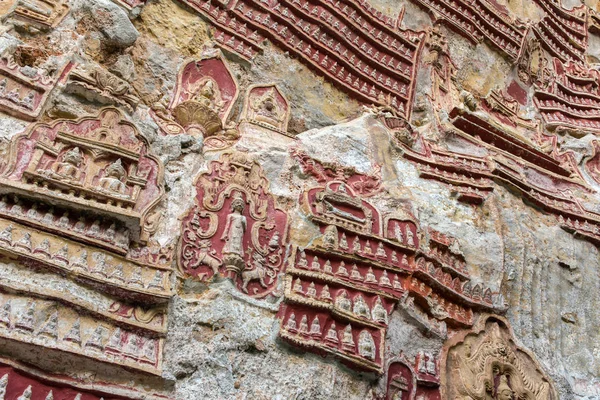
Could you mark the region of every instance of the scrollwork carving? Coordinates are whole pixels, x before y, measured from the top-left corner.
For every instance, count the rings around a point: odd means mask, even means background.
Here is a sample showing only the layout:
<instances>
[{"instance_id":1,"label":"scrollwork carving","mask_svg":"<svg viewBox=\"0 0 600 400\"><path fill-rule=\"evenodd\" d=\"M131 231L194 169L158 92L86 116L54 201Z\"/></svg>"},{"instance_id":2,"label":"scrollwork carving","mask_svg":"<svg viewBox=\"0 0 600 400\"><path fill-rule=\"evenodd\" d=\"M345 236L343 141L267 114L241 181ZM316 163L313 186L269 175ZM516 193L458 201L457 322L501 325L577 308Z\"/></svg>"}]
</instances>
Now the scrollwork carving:
<instances>
[{"instance_id":1,"label":"scrollwork carving","mask_svg":"<svg viewBox=\"0 0 600 400\"><path fill-rule=\"evenodd\" d=\"M242 152L231 152L222 155L220 159L211 163L208 172L201 175L197 180L198 194L195 207L184 219L182 237L180 241L178 262L180 270L186 274L194 276L202 280L206 280L217 274L222 274L234 280L241 291L256 297L265 297L274 289L278 272L282 271L287 231L287 218L286 213L276 207L274 198L268 193L268 183L259 164Z\"/></svg>"}]
</instances>

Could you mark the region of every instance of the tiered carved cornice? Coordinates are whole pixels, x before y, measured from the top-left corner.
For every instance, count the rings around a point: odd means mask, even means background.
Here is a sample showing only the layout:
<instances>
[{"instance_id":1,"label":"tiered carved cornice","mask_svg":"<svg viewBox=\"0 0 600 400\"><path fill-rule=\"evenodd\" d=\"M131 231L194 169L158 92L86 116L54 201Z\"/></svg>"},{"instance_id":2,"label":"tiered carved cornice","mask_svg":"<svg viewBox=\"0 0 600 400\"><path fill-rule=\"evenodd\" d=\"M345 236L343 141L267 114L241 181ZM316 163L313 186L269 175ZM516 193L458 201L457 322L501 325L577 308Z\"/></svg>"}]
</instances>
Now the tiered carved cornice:
<instances>
[{"instance_id":1,"label":"tiered carved cornice","mask_svg":"<svg viewBox=\"0 0 600 400\"><path fill-rule=\"evenodd\" d=\"M597 71L585 68L573 63L562 64L558 59L554 59L554 72L553 77L535 87L535 103L543 117L547 128L559 132L565 131L578 136L582 136L589 131L596 134L600 131L600 94Z\"/></svg>"},{"instance_id":2,"label":"tiered carved cornice","mask_svg":"<svg viewBox=\"0 0 600 400\"><path fill-rule=\"evenodd\" d=\"M125 226L134 241L145 241L152 230L151 213L161 199L164 191L161 185L163 172L161 163L156 157L148 153L148 143L138 132L134 125L124 120L120 111L108 108L102 111L98 117L85 117L77 121L60 120L47 124L35 124L24 133L15 137L11 144L10 158L0 177L0 194L24 197L30 201L51 201L47 211L56 208L90 211L102 218L112 220ZM45 223L53 224L58 217L53 217Z\"/></svg>"},{"instance_id":3,"label":"tiered carved cornice","mask_svg":"<svg viewBox=\"0 0 600 400\"><path fill-rule=\"evenodd\" d=\"M164 303L171 297L169 254L147 248L149 236L156 230L160 214L157 207L163 196L163 167L159 160L148 152L148 143L134 125L126 121L118 109L108 108L93 117L85 117L78 120L57 120L47 124L38 123L12 138L7 164L3 165L0 177L0 255L34 271L48 271L68 278L71 290L57 290L50 284L39 286L21 283L7 275L0 284L0 338L73 354L97 361L155 375L161 375L163 347L167 321ZM98 292L95 302L77 294L77 283Z\"/></svg>"},{"instance_id":4,"label":"tiered carved cornice","mask_svg":"<svg viewBox=\"0 0 600 400\"><path fill-rule=\"evenodd\" d=\"M81 382L67 377L47 373L31 366L0 357L0 395L7 399L50 399L99 400L108 398L118 400L167 400L169 397L147 391L142 391L131 388L120 387L115 385L104 385L97 382Z\"/></svg>"},{"instance_id":5,"label":"tiered carved cornice","mask_svg":"<svg viewBox=\"0 0 600 400\"><path fill-rule=\"evenodd\" d=\"M576 7L570 10L565 9L561 4L559 0L536 0L536 2L544 11L547 15L538 23L533 27L533 31L545 50L565 63L569 61L580 63L585 63L585 56L587 45L587 6Z\"/></svg>"},{"instance_id":6,"label":"tiered carved cornice","mask_svg":"<svg viewBox=\"0 0 600 400\"><path fill-rule=\"evenodd\" d=\"M334 180L323 186L304 191L301 204L305 214L320 227L322 236L306 247L294 247L286 269L285 301L280 310L282 325L280 332L281 337L292 343L319 353L331 353L346 363L360 369L381 373L385 364L384 344L389 316L398 303L428 331L445 338L447 326L454 327L470 326L473 322L473 309L503 311L503 306L496 309L490 289L483 289L480 284L474 286L466 270L464 257L450 250L451 240L432 230L428 247L422 244L418 225L413 218L390 216L383 218L376 208L361 198L344 182Z\"/></svg>"},{"instance_id":7,"label":"tiered carved cornice","mask_svg":"<svg viewBox=\"0 0 600 400\"><path fill-rule=\"evenodd\" d=\"M403 114L409 116L413 96L416 61L420 52L423 34L411 31L399 30L391 20L382 17L365 3L359 3L349 0L341 2L332 0L321 2L302 0L269 3L250 0L239 0L213 6L211 2L184 1L213 21L219 28L216 41L250 58L254 55L253 47L260 43L263 35L281 47L295 55L360 100L368 103L387 104Z\"/></svg>"},{"instance_id":8,"label":"tiered carved cornice","mask_svg":"<svg viewBox=\"0 0 600 400\"><path fill-rule=\"evenodd\" d=\"M515 61L518 57L526 32L525 25L519 21L513 20L508 14L506 10L500 10L498 6L484 0L414 0L418 5L430 11L435 18L446 23L454 30L474 43L478 43L487 40L496 48L502 51L510 60Z\"/></svg>"}]
</instances>

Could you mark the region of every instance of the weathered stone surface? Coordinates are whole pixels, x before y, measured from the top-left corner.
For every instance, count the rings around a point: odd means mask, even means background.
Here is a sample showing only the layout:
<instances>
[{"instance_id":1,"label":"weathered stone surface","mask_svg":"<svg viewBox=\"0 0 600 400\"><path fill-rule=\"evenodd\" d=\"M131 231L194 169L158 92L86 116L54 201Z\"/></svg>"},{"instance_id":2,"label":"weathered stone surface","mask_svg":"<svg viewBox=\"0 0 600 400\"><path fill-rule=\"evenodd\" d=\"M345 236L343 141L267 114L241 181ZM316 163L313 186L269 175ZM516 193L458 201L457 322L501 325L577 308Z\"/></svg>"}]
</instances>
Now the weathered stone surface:
<instances>
[{"instance_id":1,"label":"weathered stone surface","mask_svg":"<svg viewBox=\"0 0 600 400\"><path fill-rule=\"evenodd\" d=\"M96 28L102 33L106 40L107 44L118 47L128 47L134 44L140 34L135 28L124 11L114 3L108 0L93 0L82 3L82 11L86 12L85 16L91 19Z\"/></svg>"},{"instance_id":2,"label":"weathered stone surface","mask_svg":"<svg viewBox=\"0 0 600 400\"><path fill-rule=\"evenodd\" d=\"M599 248L600 244L600 140L599 6L596 1L376 0L205 1L187 0L13 0L0 4L0 399L191 399L500 400L522 398L541 400L600 398Z\"/></svg>"}]
</instances>

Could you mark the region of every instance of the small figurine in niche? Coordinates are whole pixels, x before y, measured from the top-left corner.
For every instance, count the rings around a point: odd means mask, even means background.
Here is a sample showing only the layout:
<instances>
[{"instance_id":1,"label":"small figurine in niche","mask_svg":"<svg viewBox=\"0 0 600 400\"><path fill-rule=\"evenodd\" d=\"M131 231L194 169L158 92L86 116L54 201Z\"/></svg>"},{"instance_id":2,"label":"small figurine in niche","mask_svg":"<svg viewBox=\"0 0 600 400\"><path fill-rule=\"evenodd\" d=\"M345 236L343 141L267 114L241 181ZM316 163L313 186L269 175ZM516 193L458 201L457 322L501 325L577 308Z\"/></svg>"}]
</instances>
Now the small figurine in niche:
<instances>
[{"instance_id":1,"label":"small figurine in niche","mask_svg":"<svg viewBox=\"0 0 600 400\"><path fill-rule=\"evenodd\" d=\"M321 329L319 320L317 316L316 315L312 322L310 329L310 334L317 337L320 337L321 333Z\"/></svg>"},{"instance_id":2,"label":"small figurine in niche","mask_svg":"<svg viewBox=\"0 0 600 400\"><path fill-rule=\"evenodd\" d=\"M103 190L115 195L122 197L129 197L126 193L126 184L122 181L126 180L127 175L124 167L123 167L121 159L119 159L113 163L106 168L104 177L101 178L99 182L100 186Z\"/></svg>"},{"instance_id":3,"label":"small figurine in niche","mask_svg":"<svg viewBox=\"0 0 600 400\"><path fill-rule=\"evenodd\" d=\"M104 142L112 144L120 145L121 139L121 135L116 130L121 118L118 112L113 110L108 110L102 114L100 123L101 127L93 131L90 135L95 140Z\"/></svg>"},{"instance_id":4,"label":"small figurine in niche","mask_svg":"<svg viewBox=\"0 0 600 400\"><path fill-rule=\"evenodd\" d=\"M308 334L309 332L307 317L307 315L303 315L300 323L299 332L304 334Z\"/></svg>"},{"instance_id":5,"label":"small figurine in niche","mask_svg":"<svg viewBox=\"0 0 600 400\"><path fill-rule=\"evenodd\" d=\"M415 245L414 239L414 235L412 231L408 225L406 231L407 241L407 245L412 246L414 247Z\"/></svg>"},{"instance_id":6,"label":"small figurine in niche","mask_svg":"<svg viewBox=\"0 0 600 400\"><path fill-rule=\"evenodd\" d=\"M303 251L300 252L300 257L298 261L297 266L300 268L307 268L308 264L306 257L306 253Z\"/></svg>"},{"instance_id":7,"label":"small figurine in niche","mask_svg":"<svg viewBox=\"0 0 600 400\"><path fill-rule=\"evenodd\" d=\"M352 308L352 303L350 299L349 298L347 291L343 290L341 290L336 297L335 302L336 307L344 311L350 312Z\"/></svg>"},{"instance_id":8,"label":"small figurine in niche","mask_svg":"<svg viewBox=\"0 0 600 400\"><path fill-rule=\"evenodd\" d=\"M81 168L84 158L78 146L63 153L63 154L60 162L54 164L53 168L47 174L53 178L75 184L79 183L81 176ZM45 171L40 171L41 173L45 173Z\"/></svg>"},{"instance_id":9,"label":"small figurine in niche","mask_svg":"<svg viewBox=\"0 0 600 400\"><path fill-rule=\"evenodd\" d=\"M359 335L358 348L359 355L360 355L370 360L374 360L375 358L376 350L375 343L371 334L367 330L363 330Z\"/></svg>"},{"instance_id":10,"label":"small figurine in niche","mask_svg":"<svg viewBox=\"0 0 600 400\"><path fill-rule=\"evenodd\" d=\"M352 331L352 327L349 323L349 325L347 325L343 332L342 339L342 346L346 351L355 352L355 344Z\"/></svg>"},{"instance_id":11,"label":"small figurine in niche","mask_svg":"<svg viewBox=\"0 0 600 400\"><path fill-rule=\"evenodd\" d=\"M384 308L380 297L376 297L375 303L372 310L372 319L375 321L386 324L388 323L388 315L386 309Z\"/></svg>"},{"instance_id":12,"label":"small figurine in niche","mask_svg":"<svg viewBox=\"0 0 600 400\"><path fill-rule=\"evenodd\" d=\"M338 341L338 336L336 327L335 322L332 322L332 323L327 333L325 340L333 344L337 344L339 340Z\"/></svg>"},{"instance_id":13,"label":"small figurine in niche","mask_svg":"<svg viewBox=\"0 0 600 400\"><path fill-rule=\"evenodd\" d=\"M32 110L34 107L35 92L34 91L30 91L20 102L20 106L21 105L25 108Z\"/></svg>"},{"instance_id":14,"label":"small figurine in niche","mask_svg":"<svg viewBox=\"0 0 600 400\"><path fill-rule=\"evenodd\" d=\"M325 230L322 239L323 247L332 250L337 250L338 246L338 234L337 227L333 225L328 225Z\"/></svg>"},{"instance_id":15,"label":"small figurine in niche","mask_svg":"<svg viewBox=\"0 0 600 400\"><path fill-rule=\"evenodd\" d=\"M355 297L354 302L353 313L358 316L363 317L369 319L371 315L370 316L370 311L369 307L366 303L362 295L360 294L359 294Z\"/></svg>"},{"instance_id":16,"label":"small figurine in niche","mask_svg":"<svg viewBox=\"0 0 600 400\"><path fill-rule=\"evenodd\" d=\"M403 243L404 241L404 237L399 223L396 223L394 227L394 234L396 239L399 243Z\"/></svg>"},{"instance_id":17,"label":"small figurine in niche","mask_svg":"<svg viewBox=\"0 0 600 400\"><path fill-rule=\"evenodd\" d=\"M244 265L244 259L243 238L247 228L247 221L243 213L245 203L240 193L236 192L230 207L232 211L227 217L225 228L220 240L226 241L222 251L226 267L239 272Z\"/></svg>"},{"instance_id":18,"label":"small figurine in niche","mask_svg":"<svg viewBox=\"0 0 600 400\"><path fill-rule=\"evenodd\" d=\"M277 129L282 129L282 124L285 118L285 112L277 102L275 88L272 87L262 95L255 98L250 101L251 114L251 118L258 122L261 122L269 125Z\"/></svg>"}]
</instances>

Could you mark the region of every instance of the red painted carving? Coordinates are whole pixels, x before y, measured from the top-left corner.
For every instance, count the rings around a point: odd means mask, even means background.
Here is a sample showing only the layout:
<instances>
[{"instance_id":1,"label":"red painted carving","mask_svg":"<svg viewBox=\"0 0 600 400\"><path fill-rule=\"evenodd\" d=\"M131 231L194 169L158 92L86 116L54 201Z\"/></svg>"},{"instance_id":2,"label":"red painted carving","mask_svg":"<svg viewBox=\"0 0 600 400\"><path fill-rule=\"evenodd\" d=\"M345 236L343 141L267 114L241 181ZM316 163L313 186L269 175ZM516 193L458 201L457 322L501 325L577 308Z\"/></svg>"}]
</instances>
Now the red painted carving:
<instances>
[{"instance_id":1,"label":"red painted carving","mask_svg":"<svg viewBox=\"0 0 600 400\"><path fill-rule=\"evenodd\" d=\"M600 102L599 75L596 70L585 68L572 62L565 64L561 63L558 59L554 59L554 73L543 82L535 86L535 93L534 102L544 119L547 128L559 132L566 132L578 136L582 136L589 132L600 133Z\"/></svg>"},{"instance_id":2,"label":"red painted carving","mask_svg":"<svg viewBox=\"0 0 600 400\"><path fill-rule=\"evenodd\" d=\"M599 184L600 184L600 141L596 140L591 142L593 152L592 150L592 155L587 157L587 159L584 164L585 170L591 178Z\"/></svg>"},{"instance_id":3,"label":"red painted carving","mask_svg":"<svg viewBox=\"0 0 600 400\"><path fill-rule=\"evenodd\" d=\"M453 124L463 132L474 136L494 152L495 167L493 172L495 179L521 192L524 197L541 208L556 215L564 229L574 232L595 243L599 243L598 227L600 222L600 215L584 207L582 202L572 194L578 192L584 195L593 191L587 186L581 176L572 153L559 153L555 137L550 139L542 135L534 136L532 140L527 140L520 135L509 134L510 128L499 125L493 126L472 114L460 116L456 110L451 113L454 117ZM501 157L497 150L504 150L505 154ZM507 152L513 157L506 157Z\"/></svg>"},{"instance_id":4,"label":"red painted carving","mask_svg":"<svg viewBox=\"0 0 600 400\"><path fill-rule=\"evenodd\" d=\"M394 359L389 364L387 372L387 387L385 400L409 400L414 399L417 384L416 383L416 378L412 367L406 362L404 360Z\"/></svg>"},{"instance_id":5,"label":"red painted carving","mask_svg":"<svg viewBox=\"0 0 600 400\"><path fill-rule=\"evenodd\" d=\"M424 178L436 180L448 185L457 196L458 201L476 204L482 203L489 193L493 191L492 171L488 160L477 157L448 152L428 142L420 141L422 145L419 152L406 148L404 156L408 159L417 163L420 176Z\"/></svg>"},{"instance_id":6,"label":"red painted carving","mask_svg":"<svg viewBox=\"0 0 600 400\"><path fill-rule=\"evenodd\" d=\"M156 157L148 153L148 143L133 124L125 120L118 109L106 108L96 117L86 117L76 121L61 120L48 124L35 124L25 132L15 137L12 142L10 158L0 177L0 194L17 194L29 199L32 207L36 200L44 202L51 198L56 209L85 208L90 212L116 221L112 229L116 238L117 225L126 226L133 240L146 239L154 225L152 210L161 199L164 191L162 187L162 165ZM81 232L92 229L93 220L84 221ZM66 213L63 226L67 226L72 222ZM112 224L108 223L104 228L109 229ZM76 232L77 226L70 227Z\"/></svg>"},{"instance_id":7,"label":"red painted carving","mask_svg":"<svg viewBox=\"0 0 600 400\"><path fill-rule=\"evenodd\" d=\"M209 148L215 149L227 147L240 136L237 131L232 125L227 125L227 120L238 95L238 86L222 54L218 51L214 55L203 58L199 61L189 61L182 68L179 73L175 92L168 105L155 105L153 116L164 134L187 134L205 137L204 144Z\"/></svg>"},{"instance_id":8,"label":"red painted carving","mask_svg":"<svg viewBox=\"0 0 600 400\"><path fill-rule=\"evenodd\" d=\"M119 299L114 305L91 303L74 295L68 290L55 292L47 287L42 294L33 287L24 289L14 282L3 281L0 293L0 336L6 339L52 349L156 375L161 374L166 315L158 303L167 301L171 295L170 282L169 245L158 251L153 241L148 244L149 238L156 230L161 214L157 207L163 195L163 168L158 158L149 153L149 144L133 124L125 120L119 109L105 108L97 116L35 124L24 132L13 137L7 164L2 167L0 184L0 254L29 268L55 272ZM144 303L144 309L135 306ZM40 392L32 398L41 398ZM119 303L123 299L132 303Z\"/></svg>"},{"instance_id":9,"label":"red painted carving","mask_svg":"<svg viewBox=\"0 0 600 400\"><path fill-rule=\"evenodd\" d=\"M430 232L429 253L422 252L418 224L410 217L381 217L377 209L357 195L354 190L343 182L332 180L324 186L307 190L302 197L302 207L311 220L320 226L321 236L308 247L302 248L294 247L286 271L285 302L280 311L282 322L280 334L284 339L319 353L331 353L356 368L382 373L384 364L383 345L389 316L398 302L427 329L442 337L446 336L446 323L453 327L470 326L473 322L473 308L489 310L494 309L491 291L482 289L480 284L473 294L463 255L450 249L454 245L450 238L441 241L441 235ZM362 342L350 339L364 330ZM316 319L315 328L310 323ZM345 335L347 344L342 340Z\"/></svg>"},{"instance_id":10,"label":"red painted carving","mask_svg":"<svg viewBox=\"0 0 600 400\"><path fill-rule=\"evenodd\" d=\"M282 271L287 231L287 214L276 207L274 198L269 192L269 184L259 164L243 152L225 153L219 160L210 163L208 172L201 175L196 182L197 190L196 205L183 220L183 232L179 248L178 260L179 268L186 274L205 280L221 274L233 279L240 290L254 297L265 297L274 290L278 273Z\"/></svg>"},{"instance_id":11,"label":"red painted carving","mask_svg":"<svg viewBox=\"0 0 600 400\"><path fill-rule=\"evenodd\" d=\"M215 2L199 0L180 0L184 3L188 5L209 19L216 28L214 36L216 40L220 45L247 60L253 59L262 48L262 43L265 39L257 31L248 28L248 25L244 18L239 18L232 12L231 7L234 2L229 0Z\"/></svg>"},{"instance_id":12,"label":"red painted carving","mask_svg":"<svg viewBox=\"0 0 600 400\"><path fill-rule=\"evenodd\" d=\"M0 359L0 396L4 399L24 399L39 400L50 399L105 400L139 400L143 399L154 400L168 399L168 396L139 392L135 390L101 382L90 384L77 381L67 377L46 374L34 368L16 363L7 359Z\"/></svg>"},{"instance_id":13,"label":"red painted carving","mask_svg":"<svg viewBox=\"0 0 600 400\"><path fill-rule=\"evenodd\" d=\"M11 56L7 56L0 59L0 110L4 111L19 118L30 120L36 119L41 113L49 95L58 82L62 81L71 67L64 65L57 71L50 76L40 70L37 72L37 76L33 77L23 74L20 67Z\"/></svg>"},{"instance_id":14,"label":"red painted carving","mask_svg":"<svg viewBox=\"0 0 600 400\"><path fill-rule=\"evenodd\" d=\"M247 92L241 119L255 125L282 133L287 135L287 130L290 114L290 106L287 100L275 85L252 85Z\"/></svg>"},{"instance_id":15,"label":"red painted carving","mask_svg":"<svg viewBox=\"0 0 600 400\"><path fill-rule=\"evenodd\" d=\"M437 357L430 352L420 351L412 364L406 356L402 355L392 358L388 365L385 378L386 382L386 388L385 395L376 396L376 399L387 400L440 400L439 367Z\"/></svg>"},{"instance_id":16,"label":"red painted carving","mask_svg":"<svg viewBox=\"0 0 600 400\"><path fill-rule=\"evenodd\" d=\"M15 5L13 5L9 14L2 18L9 21L15 25L20 25L27 29L33 27L37 30L47 30L56 27L68 13L70 9L67 0L54 0L50 2L47 0L18 0L11 2Z\"/></svg>"},{"instance_id":17,"label":"red painted carving","mask_svg":"<svg viewBox=\"0 0 600 400\"><path fill-rule=\"evenodd\" d=\"M438 180L448 184L458 195L458 200L481 203L494 188L494 183L502 183L518 191L531 203L555 215L564 229L600 245L600 215L585 206L586 202L575 197L574 192L587 196L594 192L585 182L572 152L560 152L556 136L544 134L539 124L519 117L520 103L505 91L492 93L481 106L488 117L483 119L480 112L469 111L465 106L456 107L449 113L453 127L445 126L440 128L451 142L461 147L460 153L449 149L442 149L422 138L415 138L408 128L401 129L402 134L395 133L397 145L401 147L403 156L418 164L421 176ZM577 84L581 94L584 87L590 93L597 90L596 75L571 62L566 68L560 61L555 60L556 69L561 72L544 93L537 89L535 101L545 118L552 124L552 117L543 111L548 104L555 106L562 100L570 113L583 102L569 95L556 95L556 89L564 90ZM579 129L575 124L567 125L567 117L561 116L556 127L577 133ZM585 165L588 173L593 179L595 158L593 155ZM581 122L588 131L593 125L588 120ZM468 108L475 109L479 104L470 100ZM559 82L571 82L564 85Z\"/></svg>"},{"instance_id":18,"label":"red painted carving","mask_svg":"<svg viewBox=\"0 0 600 400\"><path fill-rule=\"evenodd\" d=\"M444 21L449 27L473 42L478 43L486 40L500 50L513 61L517 60L527 28L521 21L512 19L506 9L501 8L495 3L484 0L415 0L417 4L431 12L436 18Z\"/></svg>"},{"instance_id":19,"label":"red painted carving","mask_svg":"<svg viewBox=\"0 0 600 400\"><path fill-rule=\"evenodd\" d=\"M145 4L146 0L113 0L113 1L129 10L130 10L136 7L141 6Z\"/></svg>"},{"instance_id":20,"label":"red painted carving","mask_svg":"<svg viewBox=\"0 0 600 400\"><path fill-rule=\"evenodd\" d=\"M564 9L559 1L536 0L536 3L543 9L546 14L544 18L533 27L533 31L543 47L552 55L559 58L562 62L572 61L584 64L587 45L587 7L584 6L576 7L570 10Z\"/></svg>"},{"instance_id":21,"label":"red painted carving","mask_svg":"<svg viewBox=\"0 0 600 400\"><path fill-rule=\"evenodd\" d=\"M448 327L445 321L437 319L435 316L431 315L427 301L423 302L418 296L411 296L407 294L401 300L400 305L425 333L429 335L434 335L442 339L446 339L448 334Z\"/></svg>"},{"instance_id":22,"label":"red painted carving","mask_svg":"<svg viewBox=\"0 0 600 400\"><path fill-rule=\"evenodd\" d=\"M355 194L354 190L341 181L331 181L324 187L313 188L303 194L302 206L313 221L321 227L322 235L315 245L305 248L294 248L287 270L285 304L281 309L282 327L279 334L286 340L320 353L330 353L356 368L382 373L384 363L383 346L389 315L405 291L405 281L412 268L415 251L418 245L418 234L416 225L413 221L392 219L383 220L378 210ZM304 319L310 323L318 315L320 331L315 330L312 336L304 336L304 331L294 327L294 321L299 328Z\"/></svg>"},{"instance_id":23,"label":"red painted carving","mask_svg":"<svg viewBox=\"0 0 600 400\"><path fill-rule=\"evenodd\" d=\"M357 172L353 167L346 167L336 163L325 163L312 158L304 151L298 148L294 147L290 151L291 155L298 161L304 174L308 174L314 177L321 184L330 182L335 180L344 182L358 194L364 197L368 197L373 195L381 190L381 166L375 165L374 171L370 174L364 174Z\"/></svg>"},{"instance_id":24,"label":"red painted carving","mask_svg":"<svg viewBox=\"0 0 600 400\"><path fill-rule=\"evenodd\" d=\"M210 19L218 28L216 37L218 42L247 58L251 58L262 40L261 35L269 38L281 47L295 55L329 79L348 91L355 97L364 102L390 106L405 115L410 115L416 70L415 65L420 51L423 34L400 29L395 22L377 12L364 1L345 0L341 2L308 0L292 0L281 2L264 2L256 0L241 0L214 5L209 1L182 0Z\"/></svg>"}]
</instances>

